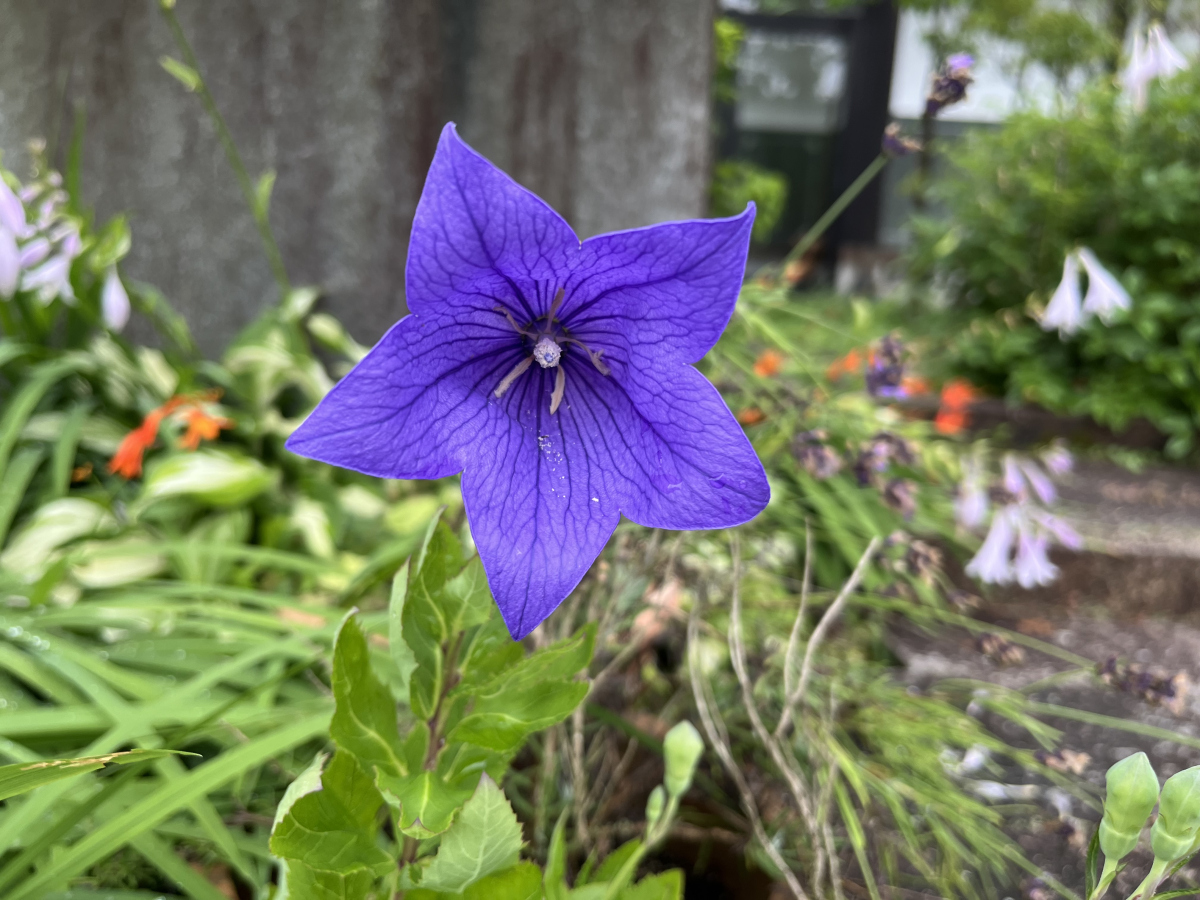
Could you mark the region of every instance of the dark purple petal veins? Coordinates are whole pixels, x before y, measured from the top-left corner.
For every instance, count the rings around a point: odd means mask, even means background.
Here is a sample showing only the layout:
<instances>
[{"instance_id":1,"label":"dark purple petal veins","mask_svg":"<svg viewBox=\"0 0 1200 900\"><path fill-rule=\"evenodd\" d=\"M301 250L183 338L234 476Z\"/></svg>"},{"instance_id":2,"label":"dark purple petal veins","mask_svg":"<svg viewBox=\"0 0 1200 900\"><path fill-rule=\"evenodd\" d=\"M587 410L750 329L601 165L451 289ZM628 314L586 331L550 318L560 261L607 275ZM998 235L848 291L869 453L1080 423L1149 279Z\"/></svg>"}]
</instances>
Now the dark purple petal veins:
<instances>
[{"instance_id":1,"label":"dark purple petal veins","mask_svg":"<svg viewBox=\"0 0 1200 900\"><path fill-rule=\"evenodd\" d=\"M335 387L287 443L294 452L381 477L434 478L462 471L466 513L495 597L513 637L522 638L554 610L586 573L623 514L645 526L685 529L739 525L760 512L770 496L765 474L749 443L717 392L691 365L715 343L732 312L742 279L754 209L732 219L674 223L593 238L581 245L563 219L461 142L446 126L414 222L406 280L411 315L404 319Z\"/></svg>"},{"instance_id":2,"label":"dark purple petal veins","mask_svg":"<svg viewBox=\"0 0 1200 900\"><path fill-rule=\"evenodd\" d=\"M569 268L571 257L578 255L580 242L568 224L541 199L522 187L461 141L451 125L445 126L414 219L406 271L406 301L412 313L438 312L451 315L464 308L489 309L501 304L523 322L547 314L560 276Z\"/></svg>"}]
</instances>

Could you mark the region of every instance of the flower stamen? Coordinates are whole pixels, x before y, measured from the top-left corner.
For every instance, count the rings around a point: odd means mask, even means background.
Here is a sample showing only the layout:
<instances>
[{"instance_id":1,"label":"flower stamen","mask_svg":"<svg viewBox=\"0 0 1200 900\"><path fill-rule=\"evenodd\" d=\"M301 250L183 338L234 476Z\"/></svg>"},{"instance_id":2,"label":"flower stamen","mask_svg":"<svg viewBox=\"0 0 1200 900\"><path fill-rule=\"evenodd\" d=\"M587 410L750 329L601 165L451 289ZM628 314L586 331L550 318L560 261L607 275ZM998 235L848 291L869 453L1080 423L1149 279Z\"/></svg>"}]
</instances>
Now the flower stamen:
<instances>
[{"instance_id":1,"label":"flower stamen","mask_svg":"<svg viewBox=\"0 0 1200 900\"><path fill-rule=\"evenodd\" d=\"M533 362L533 357L529 356L518 362L501 381L493 393L496 398L501 398L520 375L529 369Z\"/></svg>"},{"instance_id":2,"label":"flower stamen","mask_svg":"<svg viewBox=\"0 0 1200 900\"><path fill-rule=\"evenodd\" d=\"M565 390L565 369L558 366L556 374L555 385L551 395L550 410L551 415L555 414L563 399Z\"/></svg>"}]
</instances>

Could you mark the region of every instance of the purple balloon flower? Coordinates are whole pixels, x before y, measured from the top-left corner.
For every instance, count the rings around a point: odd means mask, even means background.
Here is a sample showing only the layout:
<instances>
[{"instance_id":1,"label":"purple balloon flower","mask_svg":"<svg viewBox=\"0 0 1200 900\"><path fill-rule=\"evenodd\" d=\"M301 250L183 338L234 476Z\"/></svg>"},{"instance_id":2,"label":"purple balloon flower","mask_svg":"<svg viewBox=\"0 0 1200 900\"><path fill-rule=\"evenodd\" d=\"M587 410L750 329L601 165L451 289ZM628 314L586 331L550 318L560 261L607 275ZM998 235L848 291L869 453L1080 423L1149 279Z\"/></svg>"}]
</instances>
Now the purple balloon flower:
<instances>
[{"instance_id":1,"label":"purple balloon flower","mask_svg":"<svg viewBox=\"0 0 1200 900\"><path fill-rule=\"evenodd\" d=\"M669 223L595 237L581 242L562 217L467 146L448 124L441 137L414 220L406 272L408 315L335 387L287 442L299 454L380 477L432 479L461 472L465 508L489 583L511 634L519 640L544 620L575 587L602 549L623 513L638 524L674 530L736 526L760 512L770 496L765 473L743 432L713 386L693 366L717 341L733 311L742 281L754 210L726 219Z\"/></svg>"}]
</instances>

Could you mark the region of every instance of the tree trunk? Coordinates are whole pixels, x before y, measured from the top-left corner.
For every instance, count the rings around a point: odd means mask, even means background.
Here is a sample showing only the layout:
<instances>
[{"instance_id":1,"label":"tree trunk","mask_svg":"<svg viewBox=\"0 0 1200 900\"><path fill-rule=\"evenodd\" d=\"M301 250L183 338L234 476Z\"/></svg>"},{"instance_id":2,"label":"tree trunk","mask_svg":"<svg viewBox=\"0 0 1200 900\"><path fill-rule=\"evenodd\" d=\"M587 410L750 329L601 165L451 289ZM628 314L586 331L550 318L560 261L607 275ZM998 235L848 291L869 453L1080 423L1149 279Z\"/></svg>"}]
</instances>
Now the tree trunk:
<instances>
[{"instance_id":1,"label":"tree trunk","mask_svg":"<svg viewBox=\"0 0 1200 900\"><path fill-rule=\"evenodd\" d=\"M293 283L321 285L326 306L361 340L372 341L404 313L403 276L410 222L442 123L455 117L465 138L566 215L581 235L703 213L707 188L712 7L706 0L341 0L210 0L178 3L177 14L253 176L272 167L278 174L270 215ZM158 285L189 320L204 348L213 353L277 297L250 218L214 133L196 98L160 68L159 58L176 54L155 3L144 0L82 4L64 0L3 0L0 48L0 142L6 166L25 175L27 139L45 136L61 161L76 107L86 114L82 177L84 198L101 216L129 212L135 241L123 273Z\"/></svg>"}]
</instances>

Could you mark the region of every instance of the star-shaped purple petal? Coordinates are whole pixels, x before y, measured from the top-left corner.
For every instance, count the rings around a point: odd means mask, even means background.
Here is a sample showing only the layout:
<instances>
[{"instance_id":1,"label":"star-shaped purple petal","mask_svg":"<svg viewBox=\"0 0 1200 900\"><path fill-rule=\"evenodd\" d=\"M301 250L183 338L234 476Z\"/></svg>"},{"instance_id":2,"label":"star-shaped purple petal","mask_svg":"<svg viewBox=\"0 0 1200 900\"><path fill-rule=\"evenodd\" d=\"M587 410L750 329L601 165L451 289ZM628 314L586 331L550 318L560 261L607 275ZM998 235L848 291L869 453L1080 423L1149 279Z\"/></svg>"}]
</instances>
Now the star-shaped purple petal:
<instances>
[{"instance_id":1,"label":"star-shaped purple petal","mask_svg":"<svg viewBox=\"0 0 1200 900\"><path fill-rule=\"evenodd\" d=\"M713 346L730 318L741 285L754 210L729 219L678 222L599 236L581 243L562 217L463 143L449 124L443 132L414 220L406 276L408 315L334 388L287 443L297 453L380 477L435 478L461 472L466 514L494 595L514 639L525 636L552 612L584 576L623 514L641 525L674 529L720 528L744 523L763 509L770 495L763 467L719 394L693 366Z\"/></svg>"}]
</instances>

